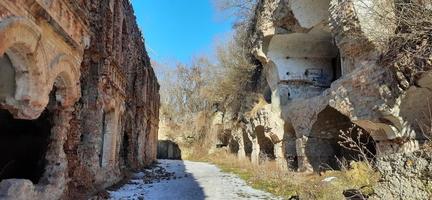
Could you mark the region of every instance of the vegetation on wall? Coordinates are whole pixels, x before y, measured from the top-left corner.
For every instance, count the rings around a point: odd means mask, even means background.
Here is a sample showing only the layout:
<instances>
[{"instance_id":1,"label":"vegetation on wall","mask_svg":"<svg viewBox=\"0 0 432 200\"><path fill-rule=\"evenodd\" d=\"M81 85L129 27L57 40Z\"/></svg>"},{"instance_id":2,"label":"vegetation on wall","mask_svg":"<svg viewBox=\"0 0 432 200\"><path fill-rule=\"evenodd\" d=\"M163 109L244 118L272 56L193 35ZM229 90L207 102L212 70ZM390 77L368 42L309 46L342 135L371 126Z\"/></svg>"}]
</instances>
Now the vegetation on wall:
<instances>
[{"instance_id":1,"label":"vegetation on wall","mask_svg":"<svg viewBox=\"0 0 432 200\"><path fill-rule=\"evenodd\" d=\"M385 62L394 69L394 74L399 83L399 87L405 90L410 86L415 84L415 81L422 72L432 69L432 10L412 1L405 0L398 3L396 8L398 12L397 25L398 23L397 31L392 38L388 49L383 57L383 61Z\"/></svg>"}]
</instances>

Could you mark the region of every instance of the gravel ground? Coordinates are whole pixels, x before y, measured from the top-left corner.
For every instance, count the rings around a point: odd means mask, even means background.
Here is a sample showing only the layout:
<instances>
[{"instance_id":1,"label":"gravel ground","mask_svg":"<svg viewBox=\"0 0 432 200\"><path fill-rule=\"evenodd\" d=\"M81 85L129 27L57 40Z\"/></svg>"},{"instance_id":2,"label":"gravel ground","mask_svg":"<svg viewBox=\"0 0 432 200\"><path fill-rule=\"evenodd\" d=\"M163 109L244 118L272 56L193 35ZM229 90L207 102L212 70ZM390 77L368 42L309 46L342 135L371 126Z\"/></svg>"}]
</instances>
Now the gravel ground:
<instances>
[{"instance_id":1,"label":"gravel ground","mask_svg":"<svg viewBox=\"0 0 432 200\"><path fill-rule=\"evenodd\" d=\"M207 199L222 200L245 199L278 199L270 194L262 191L256 190L247 185L242 179L232 174L221 172L220 168L210 164L197 162L170 160L159 160L160 163L157 167L135 174L131 181L116 191L110 191L110 199L115 200L144 200L172 200L196 200Z\"/></svg>"}]
</instances>

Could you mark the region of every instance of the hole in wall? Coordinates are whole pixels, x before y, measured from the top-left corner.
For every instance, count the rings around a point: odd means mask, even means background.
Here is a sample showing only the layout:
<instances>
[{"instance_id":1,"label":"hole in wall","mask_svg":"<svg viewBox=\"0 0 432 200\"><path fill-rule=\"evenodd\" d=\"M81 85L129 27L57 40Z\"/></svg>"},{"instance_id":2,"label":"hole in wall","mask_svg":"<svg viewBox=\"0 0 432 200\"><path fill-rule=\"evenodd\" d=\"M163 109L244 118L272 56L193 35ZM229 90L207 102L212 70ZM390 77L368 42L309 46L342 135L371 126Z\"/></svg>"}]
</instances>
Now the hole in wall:
<instances>
[{"instance_id":1,"label":"hole in wall","mask_svg":"<svg viewBox=\"0 0 432 200\"><path fill-rule=\"evenodd\" d=\"M252 145L252 141L250 140L246 131L243 131L243 141L244 149L246 156L250 158L252 153L253 148Z\"/></svg>"},{"instance_id":2,"label":"hole in wall","mask_svg":"<svg viewBox=\"0 0 432 200\"><path fill-rule=\"evenodd\" d=\"M298 161L296 145L296 133L293 124L289 121L285 121L284 125L284 129L283 144L283 153L288 167L292 169L297 169L298 167Z\"/></svg>"},{"instance_id":3,"label":"hole in wall","mask_svg":"<svg viewBox=\"0 0 432 200\"><path fill-rule=\"evenodd\" d=\"M229 145L230 141L232 138L231 130L229 129L224 129L226 130L220 129L219 130L217 136L217 142L216 147L219 148L227 147Z\"/></svg>"},{"instance_id":4,"label":"hole in wall","mask_svg":"<svg viewBox=\"0 0 432 200\"><path fill-rule=\"evenodd\" d=\"M256 134L259 147L259 155L260 161L267 160L274 160L275 158L274 149L274 145L270 138L266 137L265 134L265 128L262 126L258 126L255 128L255 132Z\"/></svg>"},{"instance_id":5,"label":"hole in wall","mask_svg":"<svg viewBox=\"0 0 432 200\"><path fill-rule=\"evenodd\" d=\"M229 148L230 153L237 154L238 154L239 150L239 142L237 140L233 139L231 139L228 146Z\"/></svg>"},{"instance_id":6,"label":"hole in wall","mask_svg":"<svg viewBox=\"0 0 432 200\"><path fill-rule=\"evenodd\" d=\"M127 133L128 132L124 132L122 141L120 157L123 159L123 165L127 167L129 166L128 158L129 156L129 137Z\"/></svg>"},{"instance_id":7,"label":"hole in wall","mask_svg":"<svg viewBox=\"0 0 432 200\"><path fill-rule=\"evenodd\" d=\"M264 101L265 99L266 103L271 104L272 100L272 92L270 86L267 86L264 91L263 95L264 97Z\"/></svg>"},{"instance_id":8,"label":"hole in wall","mask_svg":"<svg viewBox=\"0 0 432 200\"><path fill-rule=\"evenodd\" d=\"M341 131L345 133L349 133L350 138L356 141L363 143L364 148L371 153L370 157L374 157L376 153L375 143L371 136L364 130L359 128L347 117L332 107L329 106L318 114L317 122L313 126L310 137L308 139L306 146L306 155L310 163L315 171L319 171L329 169L340 169L340 161L348 161L346 162L363 159L358 152L346 148L340 145L340 141L345 141L340 137ZM358 131L359 129L362 133L359 137Z\"/></svg>"},{"instance_id":9,"label":"hole in wall","mask_svg":"<svg viewBox=\"0 0 432 200\"><path fill-rule=\"evenodd\" d=\"M44 173L47 162L45 158L50 140L51 130L53 126L54 113L50 108L56 105L56 98L55 96L56 90L55 88L51 91L49 104L40 116L40 117L34 120L27 120L15 119L9 111L0 109L0 127L2 131L0 133L0 181L4 179L27 179L31 181L35 184L39 182Z\"/></svg>"},{"instance_id":10,"label":"hole in wall","mask_svg":"<svg viewBox=\"0 0 432 200\"><path fill-rule=\"evenodd\" d=\"M333 78L332 82L333 82L339 79L340 77L341 79L342 73L342 67L341 58L339 50L338 51L337 56L333 58L332 59Z\"/></svg>"}]
</instances>

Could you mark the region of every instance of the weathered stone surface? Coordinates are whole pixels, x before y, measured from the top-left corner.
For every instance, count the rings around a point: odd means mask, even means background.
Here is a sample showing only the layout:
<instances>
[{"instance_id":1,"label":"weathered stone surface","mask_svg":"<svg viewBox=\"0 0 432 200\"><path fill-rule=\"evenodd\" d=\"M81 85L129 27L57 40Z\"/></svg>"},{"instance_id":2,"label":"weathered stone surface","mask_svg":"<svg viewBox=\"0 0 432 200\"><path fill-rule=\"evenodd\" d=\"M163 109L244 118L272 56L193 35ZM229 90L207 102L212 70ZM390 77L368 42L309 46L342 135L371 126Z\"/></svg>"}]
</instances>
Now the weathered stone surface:
<instances>
[{"instance_id":1,"label":"weathered stone surface","mask_svg":"<svg viewBox=\"0 0 432 200\"><path fill-rule=\"evenodd\" d=\"M382 157L377 162L377 167L382 176L382 179L375 188L375 192L374 199L430 199L432 196L431 192L432 184L431 180L432 172L432 158L430 152L426 151L418 151L411 153L400 153Z\"/></svg>"},{"instance_id":2,"label":"weathered stone surface","mask_svg":"<svg viewBox=\"0 0 432 200\"><path fill-rule=\"evenodd\" d=\"M348 131L352 140L359 138L367 150L369 159L375 161L382 178L374 189L375 193L370 199L431 199L431 161L430 150L420 150L423 144L429 142L431 116L430 103L432 83L430 53L417 57L398 48L389 50L394 54L389 64L382 58L389 54L382 49L394 40L389 38L399 25L392 20L398 17L393 0L385 1L336 0L318 1L273 0L265 1L258 1L250 39L253 45L252 52L257 60L262 64L267 85L263 92L266 103L253 103L246 115L241 117L236 127L230 124L231 134L230 140L237 144L238 148L231 152L237 154L240 158L249 157L251 161L258 164L267 159L276 159L280 166L300 171L338 169L341 160L359 160L359 154L340 146L342 131L345 135ZM430 35L426 30L422 41L409 45L416 49L430 49ZM389 19L383 26L382 17ZM272 148L273 155L268 156L269 148ZM258 135L259 131L263 136L260 143ZM414 1L420 4L429 4L423 1ZM262 142L263 137L271 142ZM353 194L358 190L346 191ZM225 127L226 122L219 125Z\"/></svg>"},{"instance_id":3,"label":"weathered stone surface","mask_svg":"<svg viewBox=\"0 0 432 200\"><path fill-rule=\"evenodd\" d=\"M274 158L284 167L295 165L297 170L321 170L325 166L337 167L337 159L351 159L356 156L339 145L341 131L346 132L352 127L358 127L358 132L350 133L354 137L362 132L361 140L367 141L367 149L377 157L403 152L412 152L419 149L421 144L425 141L424 129L430 121L430 117L424 109L430 107L429 102L424 100L430 98L430 72L418 73L415 85L407 82L403 71L407 66L395 70L380 61L384 46L398 25L393 22L397 15L393 1L364 1L356 0L351 1L329 0L315 1L309 0L270 0L258 2L250 33L253 54L261 63L264 68L264 74L270 91L262 92L268 104L255 103L251 107L252 115L243 117L237 131L231 131L233 141L250 141L252 147L250 152L251 160L258 163L262 152L269 152L265 146L271 146L266 142L259 144L256 129L263 127L265 138L269 139L273 145ZM243 145L238 145L240 150L245 152ZM389 19L383 25L382 18ZM243 156L246 152L236 153Z\"/></svg>"},{"instance_id":4,"label":"weathered stone surface","mask_svg":"<svg viewBox=\"0 0 432 200\"><path fill-rule=\"evenodd\" d=\"M8 180L3 180L0 184L0 199L8 199L25 200L30 199L35 196L35 191L33 183L28 180L10 179Z\"/></svg>"},{"instance_id":5,"label":"weathered stone surface","mask_svg":"<svg viewBox=\"0 0 432 200\"><path fill-rule=\"evenodd\" d=\"M27 144L27 140L39 141L48 140L47 144L36 142L31 143L23 150L10 146L12 155L0 154L1 198L6 199L84 199L90 193L111 185L123 178L123 171L141 168L152 163L156 158L159 100L159 86L149 60L141 33L136 22L131 3L125 0L98 1L30 0L0 1L0 73L7 75L7 79L0 79L0 108L2 112L0 120L13 120L6 126L11 133L0 134L2 142L17 143L21 140L23 144ZM16 166L23 166L12 159L23 160L17 156L29 154L31 148L42 149L43 160L26 161L37 166L43 165L43 176L35 178L35 174L23 174L30 170L24 170ZM48 128L31 129L48 120ZM20 135L7 136L13 132ZM4 113L11 113L11 119ZM42 138L47 133L47 138Z\"/></svg>"}]
</instances>

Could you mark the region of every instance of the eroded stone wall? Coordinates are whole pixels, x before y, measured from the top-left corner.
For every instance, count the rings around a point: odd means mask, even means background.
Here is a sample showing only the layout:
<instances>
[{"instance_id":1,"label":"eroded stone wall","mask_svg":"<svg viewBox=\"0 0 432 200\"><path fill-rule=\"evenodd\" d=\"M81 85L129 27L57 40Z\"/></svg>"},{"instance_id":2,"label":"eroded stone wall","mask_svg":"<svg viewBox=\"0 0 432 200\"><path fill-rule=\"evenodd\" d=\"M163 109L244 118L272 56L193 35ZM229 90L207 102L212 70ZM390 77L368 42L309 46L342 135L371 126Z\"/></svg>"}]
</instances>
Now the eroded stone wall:
<instances>
[{"instance_id":1,"label":"eroded stone wall","mask_svg":"<svg viewBox=\"0 0 432 200\"><path fill-rule=\"evenodd\" d=\"M400 78L404 72L398 72L381 62L384 48L397 27L395 20L398 16L392 0L369 1L353 0L263 0L258 2L250 34L253 55L259 60L264 69L264 76L271 91L262 91L268 105L254 105L259 112L240 120L240 128L233 133L247 132L244 138L252 142L251 161L259 163L261 152L268 152L257 140L256 127L264 127L265 137L272 141L276 160L284 167L289 167L299 170L320 170L326 166L334 168L338 159L351 159L357 156L339 145L341 132L350 132L351 138L361 134L361 140L366 142L367 150L376 157L402 152L411 152L417 150L426 139L419 124L429 120L427 112L428 102L422 100L430 98L428 90L430 72L419 73L415 83L404 88L399 86ZM245 156L244 152L237 155Z\"/></svg>"}]
</instances>

